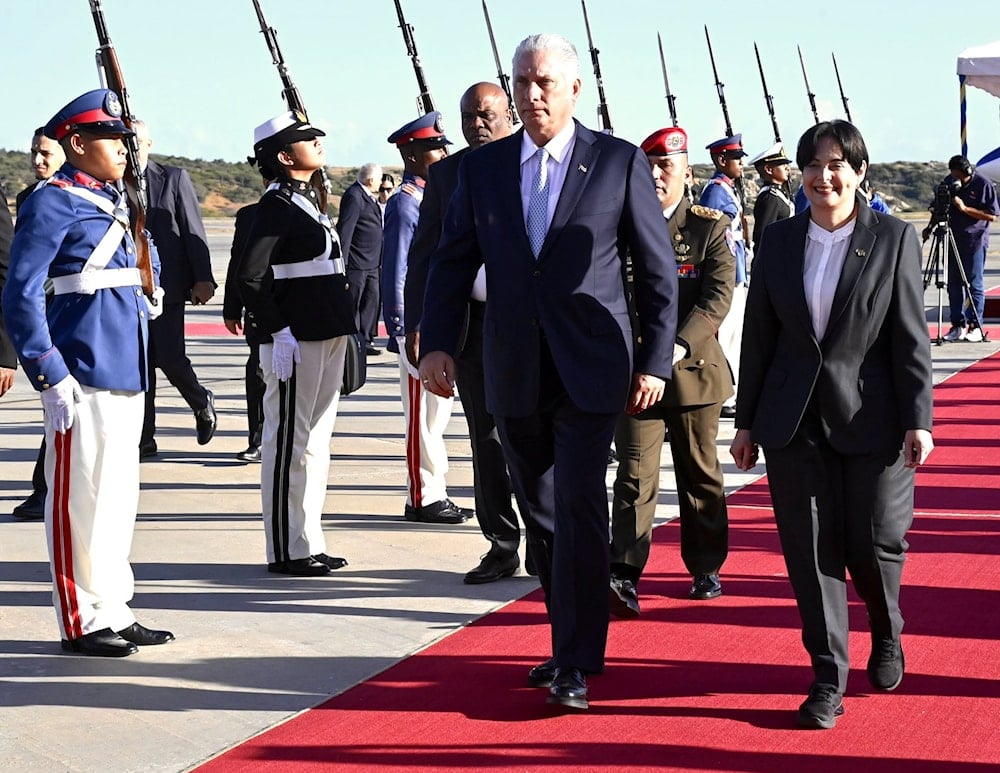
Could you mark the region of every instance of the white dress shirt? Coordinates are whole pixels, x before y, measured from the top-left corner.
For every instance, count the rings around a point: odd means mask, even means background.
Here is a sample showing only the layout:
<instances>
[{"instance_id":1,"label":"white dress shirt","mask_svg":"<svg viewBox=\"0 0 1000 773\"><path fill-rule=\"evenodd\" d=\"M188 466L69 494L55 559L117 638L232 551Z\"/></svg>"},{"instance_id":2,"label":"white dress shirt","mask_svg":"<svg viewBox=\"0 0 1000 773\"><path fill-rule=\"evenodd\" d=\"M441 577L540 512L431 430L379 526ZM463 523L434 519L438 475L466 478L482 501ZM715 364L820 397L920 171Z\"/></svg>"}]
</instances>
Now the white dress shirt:
<instances>
[{"instance_id":1,"label":"white dress shirt","mask_svg":"<svg viewBox=\"0 0 1000 773\"><path fill-rule=\"evenodd\" d=\"M548 186L549 190L546 225L546 231L551 223L568 170L569 163L575 143L575 122L571 120L567 125L544 146L549 155L547 173ZM538 173L538 160L536 153L539 148L524 131L522 142L520 161L520 189L522 201L522 212L526 225L532 186Z\"/></svg>"},{"instance_id":2,"label":"white dress shirt","mask_svg":"<svg viewBox=\"0 0 1000 773\"><path fill-rule=\"evenodd\" d=\"M809 309L816 338L821 341L825 334L836 289L847 255L851 237L855 228L856 217L847 224L832 232L824 229L811 220L808 226L804 257L803 281L807 305Z\"/></svg>"}]
</instances>

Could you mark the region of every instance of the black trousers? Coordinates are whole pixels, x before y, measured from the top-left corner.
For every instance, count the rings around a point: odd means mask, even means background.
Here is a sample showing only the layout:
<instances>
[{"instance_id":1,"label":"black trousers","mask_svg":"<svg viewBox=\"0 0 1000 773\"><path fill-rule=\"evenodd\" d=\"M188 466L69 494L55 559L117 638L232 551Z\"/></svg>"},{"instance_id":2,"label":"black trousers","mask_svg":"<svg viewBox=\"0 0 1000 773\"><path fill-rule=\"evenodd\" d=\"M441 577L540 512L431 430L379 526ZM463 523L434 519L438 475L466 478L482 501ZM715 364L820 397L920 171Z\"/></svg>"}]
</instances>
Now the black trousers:
<instances>
[{"instance_id":1,"label":"black trousers","mask_svg":"<svg viewBox=\"0 0 1000 773\"><path fill-rule=\"evenodd\" d=\"M257 448L261 447L263 428L263 402L266 386L260 366L260 345L248 342L250 353L245 366L245 392L247 404L248 430L248 445Z\"/></svg>"},{"instance_id":2,"label":"black trousers","mask_svg":"<svg viewBox=\"0 0 1000 773\"><path fill-rule=\"evenodd\" d=\"M348 268L347 273L353 303L356 310L356 322L360 333L366 337L366 343L371 344L378 336L378 319L380 311L380 289L379 282L380 272L379 268L371 269L354 269Z\"/></svg>"},{"instance_id":3,"label":"black trousers","mask_svg":"<svg viewBox=\"0 0 1000 773\"><path fill-rule=\"evenodd\" d=\"M803 643L811 658L816 682L836 685L842 693L846 687L848 672L848 606L846 584L847 571L866 607L873 636L898 639L904 625L899 603L902 570L908 545L905 536L913 517L914 469L906 468L901 450L878 454L852 455L840 453L829 445L816 416L809 412L788 447L764 449L769 484L780 541L803 626Z\"/></svg>"},{"instance_id":4,"label":"black trousers","mask_svg":"<svg viewBox=\"0 0 1000 773\"><path fill-rule=\"evenodd\" d=\"M145 395L145 413L140 445L153 441L155 433L155 407L156 379L155 368L159 368L195 413L208 406L207 390L199 383L185 349L184 319L185 303L165 303L162 315L149 323L149 357L150 371L148 383L149 387Z\"/></svg>"},{"instance_id":5,"label":"black trousers","mask_svg":"<svg viewBox=\"0 0 1000 773\"><path fill-rule=\"evenodd\" d=\"M486 304L471 300L465 345L457 358L456 379L460 397L469 428L473 467L476 516L484 537L502 553L516 554L520 541L520 533L516 513L512 504L512 487L495 420L486 407L483 361L483 317Z\"/></svg>"},{"instance_id":6,"label":"black trousers","mask_svg":"<svg viewBox=\"0 0 1000 773\"><path fill-rule=\"evenodd\" d=\"M526 536L544 592L551 627L553 656L556 667L578 667L591 674L603 671L609 616L609 514L606 483L607 457L618 413L596 414L580 410L569 398L543 341L541 357L540 397L535 412L525 417L496 417L513 484L523 508Z\"/></svg>"}]
</instances>

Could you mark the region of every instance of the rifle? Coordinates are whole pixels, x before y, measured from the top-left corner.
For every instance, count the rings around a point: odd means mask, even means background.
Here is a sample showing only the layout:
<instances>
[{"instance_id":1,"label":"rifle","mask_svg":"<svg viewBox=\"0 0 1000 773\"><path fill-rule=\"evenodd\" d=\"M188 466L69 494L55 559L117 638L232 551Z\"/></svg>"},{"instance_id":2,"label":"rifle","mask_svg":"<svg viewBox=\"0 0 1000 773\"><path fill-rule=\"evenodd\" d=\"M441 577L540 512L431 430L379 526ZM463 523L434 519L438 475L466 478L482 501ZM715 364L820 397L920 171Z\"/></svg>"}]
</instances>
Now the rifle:
<instances>
[{"instance_id":1,"label":"rifle","mask_svg":"<svg viewBox=\"0 0 1000 773\"><path fill-rule=\"evenodd\" d=\"M134 135L123 137L127 163L124 178L129 207L130 228L136 248L136 266L140 274L143 292L152 299L155 287L149 239L145 231L146 214L148 206L148 190L146 178L140 164L138 138ZM121 104L123 122L131 129L136 120L129 103L128 93L119 61L108 33L100 0L89 0L99 45L96 54L99 75L105 87L116 93Z\"/></svg>"},{"instance_id":2,"label":"rifle","mask_svg":"<svg viewBox=\"0 0 1000 773\"><path fill-rule=\"evenodd\" d=\"M594 46L586 4L585 0L581 0L590 53L597 85L599 99L598 114L604 133L613 134L613 129L610 118L608 106L605 95L599 60L599 50Z\"/></svg>"},{"instance_id":3,"label":"rifle","mask_svg":"<svg viewBox=\"0 0 1000 773\"><path fill-rule=\"evenodd\" d=\"M853 123L848 104L848 98L845 94L842 84L835 54L831 53L839 91L847 119L849 122Z\"/></svg>"},{"instance_id":4,"label":"rifle","mask_svg":"<svg viewBox=\"0 0 1000 773\"><path fill-rule=\"evenodd\" d=\"M816 124L820 122L816 105L815 95L811 90L803 58L801 51L801 47L797 46L798 54L800 60L800 64L805 84L808 98L813 116Z\"/></svg>"},{"instance_id":5,"label":"rifle","mask_svg":"<svg viewBox=\"0 0 1000 773\"><path fill-rule=\"evenodd\" d=\"M276 67L283 86L281 94L290 111L301 114L304 120L308 121L308 115L302 98L290 75L277 40L277 31L267 23L260 4L258 0L252 0L265 42L272 57L272 62ZM325 167L321 167L314 176L312 182L318 190L320 197L320 208L324 215L327 211L327 199L332 190L332 184L326 172Z\"/></svg>"},{"instance_id":6,"label":"rifle","mask_svg":"<svg viewBox=\"0 0 1000 773\"><path fill-rule=\"evenodd\" d=\"M515 126L520 122L516 112L512 95L509 76L504 73L495 38L487 5L486 0L482 0L482 6L492 50L497 69L497 74L499 83L507 98L513 122Z\"/></svg>"},{"instance_id":7,"label":"rifle","mask_svg":"<svg viewBox=\"0 0 1000 773\"><path fill-rule=\"evenodd\" d=\"M418 109L424 114L435 111L434 102L425 78L413 35L413 26L407 23L399 0L394 0L400 28L402 32L407 54L411 60L420 93L417 98Z\"/></svg>"},{"instance_id":8,"label":"rifle","mask_svg":"<svg viewBox=\"0 0 1000 773\"><path fill-rule=\"evenodd\" d=\"M672 95L669 82L663 49L661 34L657 32L658 45L665 91L665 97L667 101L673 127L678 127L678 122L674 95Z\"/></svg>"},{"instance_id":9,"label":"rifle","mask_svg":"<svg viewBox=\"0 0 1000 773\"><path fill-rule=\"evenodd\" d=\"M720 81L707 25L704 28L716 87L723 115L727 136L733 136L734 134L724 93L724 84ZM736 190L739 196L741 205L745 212L746 202L746 195L742 176L734 180ZM743 233L747 235L748 231L745 215L741 216Z\"/></svg>"},{"instance_id":10,"label":"rifle","mask_svg":"<svg viewBox=\"0 0 1000 773\"><path fill-rule=\"evenodd\" d=\"M780 133L773 103L773 97L769 92L764 73L758 48L756 43L754 43L754 48L763 90L765 100L772 124L775 142L780 144L781 140Z\"/></svg>"}]
</instances>

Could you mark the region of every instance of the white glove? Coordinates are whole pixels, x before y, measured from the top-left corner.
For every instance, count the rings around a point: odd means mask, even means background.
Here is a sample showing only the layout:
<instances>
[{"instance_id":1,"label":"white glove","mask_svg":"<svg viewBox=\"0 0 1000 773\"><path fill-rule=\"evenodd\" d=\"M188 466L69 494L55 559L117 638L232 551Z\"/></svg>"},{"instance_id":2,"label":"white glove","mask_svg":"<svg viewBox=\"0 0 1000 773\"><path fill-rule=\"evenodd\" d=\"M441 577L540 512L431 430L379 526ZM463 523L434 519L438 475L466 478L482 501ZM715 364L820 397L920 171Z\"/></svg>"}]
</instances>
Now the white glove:
<instances>
[{"instance_id":1,"label":"white glove","mask_svg":"<svg viewBox=\"0 0 1000 773\"><path fill-rule=\"evenodd\" d=\"M72 427L75 414L75 403L82 399L82 390L78 381L71 375L67 375L63 380L41 392L41 398L43 405L46 424L57 433L64 433Z\"/></svg>"},{"instance_id":2,"label":"white glove","mask_svg":"<svg viewBox=\"0 0 1000 773\"><path fill-rule=\"evenodd\" d=\"M404 364L410 376L415 379L420 380L419 370L408 361L410 360L406 357L405 336L395 336L397 345L401 354L401 360Z\"/></svg>"},{"instance_id":3,"label":"white glove","mask_svg":"<svg viewBox=\"0 0 1000 773\"><path fill-rule=\"evenodd\" d=\"M272 371L280 381L285 381L290 378L294 370L294 365L301 361L300 347L298 342L291 332L290 327L286 327L272 334L273 343L272 364Z\"/></svg>"},{"instance_id":4,"label":"white glove","mask_svg":"<svg viewBox=\"0 0 1000 773\"><path fill-rule=\"evenodd\" d=\"M163 305L162 301L164 296L164 291L162 287L156 286L154 290L152 297L146 296L145 298L148 309L148 316L149 320L156 320L162 313L163 309Z\"/></svg>"}]
</instances>

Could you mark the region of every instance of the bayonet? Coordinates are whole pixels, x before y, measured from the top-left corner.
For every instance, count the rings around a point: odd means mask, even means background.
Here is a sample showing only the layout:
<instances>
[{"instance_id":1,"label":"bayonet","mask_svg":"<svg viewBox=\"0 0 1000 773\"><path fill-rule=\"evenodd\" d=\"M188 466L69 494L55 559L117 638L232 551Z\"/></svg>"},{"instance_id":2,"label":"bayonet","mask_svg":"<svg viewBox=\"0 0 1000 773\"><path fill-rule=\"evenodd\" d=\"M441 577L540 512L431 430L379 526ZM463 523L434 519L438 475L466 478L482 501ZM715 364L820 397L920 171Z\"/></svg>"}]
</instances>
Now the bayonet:
<instances>
[{"instance_id":1,"label":"bayonet","mask_svg":"<svg viewBox=\"0 0 1000 773\"><path fill-rule=\"evenodd\" d=\"M504 72L497 46L486 1L482 0L482 6L493 55L497 69L497 75L499 83L507 98L513 120L514 126L520 122L515 109L509 76Z\"/></svg>"},{"instance_id":2,"label":"bayonet","mask_svg":"<svg viewBox=\"0 0 1000 773\"><path fill-rule=\"evenodd\" d=\"M678 121L675 102L675 98L671 91L668 76L661 36L657 31L658 46L665 91L665 97L667 101L669 113L674 127L678 127Z\"/></svg>"},{"instance_id":3,"label":"bayonet","mask_svg":"<svg viewBox=\"0 0 1000 773\"><path fill-rule=\"evenodd\" d=\"M417 102L418 108L422 114L433 112L435 108L432 96L429 90L419 57L413 33L414 29L411 25L407 23L402 9L400 0L394 0L400 29L401 29L408 56L411 60L419 91Z\"/></svg>"},{"instance_id":4,"label":"bayonet","mask_svg":"<svg viewBox=\"0 0 1000 773\"><path fill-rule=\"evenodd\" d=\"M852 123L853 122L848 104L848 97L846 96L843 88L835 54L831 53L839 91L844 109L847 120Z\"/></svg>"},{"instance_id":5,"label":"bayonet","mask_svg":"<svg viewBox=\"0 0 1000 773\"><path fill-rule=\"evenodd\" d=\"M581 0L589 48L598 90L599 103L598 112L602 130L609 134L613 134L613 129L610 118L608 106L605 95L599 59L599 51L594 44L585 0Z\"/></svg>"},{"instance_id":6,"label":"bayonet","mask_svg":"<svg viewBox=\"0 0 1000 773\"><path fill-rule=\"evenodd\" d=\"M773 102L773 97L769 92L758 48L756 43L754 43L754 48L766 105L771 119L774 137L776 143L781 143L781 138Z\"/></svg>"},{"instance_id":7,"label":"bayonet","mask_svg":"<svg viewBox=\"0 0 1000 773\"><path fill-rule=\"evenodd\" d=\"M818 124L820 121L816 105L815 95L811 90L808 77L805 66L803 57L800 46L797 46L801 69L805 84L807 95L812 113L814 118L814 122Z\"/></svg>"}]
</instances>

